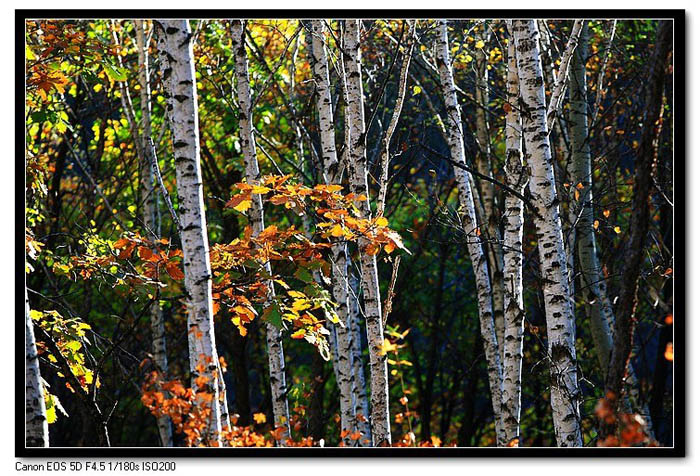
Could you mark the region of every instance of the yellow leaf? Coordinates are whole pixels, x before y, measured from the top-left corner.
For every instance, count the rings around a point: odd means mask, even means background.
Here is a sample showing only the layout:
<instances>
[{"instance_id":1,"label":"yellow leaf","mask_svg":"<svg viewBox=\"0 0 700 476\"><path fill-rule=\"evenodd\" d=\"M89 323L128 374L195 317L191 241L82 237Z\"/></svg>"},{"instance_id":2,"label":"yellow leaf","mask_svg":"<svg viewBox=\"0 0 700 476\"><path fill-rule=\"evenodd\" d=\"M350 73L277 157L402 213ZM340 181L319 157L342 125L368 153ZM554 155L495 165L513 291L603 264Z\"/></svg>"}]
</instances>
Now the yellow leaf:
<instances>
[{"instance_id":1,"label":"yellow leaf","mask_svg":"<svg viewBox=\"0 0 700 476\"><path fill-rule=\"evenodd\" d=\"M267 193L271 191L271 189L267 187L255 185L252 189L252 193L259 194L263 194Z\"/></svg>"},{"instance_id":2,"label":"yellow leaf","mask_svg":"<svg viewBox=\"0 0 700 476\"><path fill-rule=\"evenodd\" d=\"M344 231L342 226L340 224L336 224L331 230L331 235L335 237L341 237L344 235Z\"/></svg>"},{"instance_id":3,"label":"yellow leaf","mask_svg":"<svg viewBox=\"0 0 700 476\"><path fill-rule=\"evenodd\" d=\"M376 219L376 222L377 226L383 227L388 225L388 221L385 217L381 216Z\"/></svg>"},{"instance_id":4,"label":"yellow leaf","mask_svg":"<svg viewBox=\"0 0 700 476\"><path fill-rule=\"evenodd\" d=\"M246 211L251 207L252 203L250 200L244 200L234 207L234 209L242 213Z\"/></svg>"},{"instance_id":5,"label":"yellow leaf","mask_svg":"<svg viewBox=\"0 0 700 476\"><path fill-rule=\"evenodd\" d=\"M256 423L260 424L264 424L266 421L266 415L263 413L255 413L253 416L254 419Z\"/></svg>"},{"instance_id":6,"label":"yellow leaf","mask_svg":"<svg viewBox=\"0 0 700 476\"><path fill-rule=\"evenodd\" d=\"M621 233L621 228L618 226L614 227L615 234L616 233L618 234Z\"/></svg>"}]
</instances>

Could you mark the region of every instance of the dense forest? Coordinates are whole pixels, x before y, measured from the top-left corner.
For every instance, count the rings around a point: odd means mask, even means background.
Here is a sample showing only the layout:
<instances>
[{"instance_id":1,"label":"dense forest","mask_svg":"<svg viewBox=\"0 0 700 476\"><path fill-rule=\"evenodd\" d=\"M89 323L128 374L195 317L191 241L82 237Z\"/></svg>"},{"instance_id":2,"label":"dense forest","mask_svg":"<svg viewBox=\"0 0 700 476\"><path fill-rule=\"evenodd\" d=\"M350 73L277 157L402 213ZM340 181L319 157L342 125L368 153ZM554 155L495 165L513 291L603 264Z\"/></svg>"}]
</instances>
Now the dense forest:
<instances>
[{"instance_id":1,"label":"dense forest","mask_svg":"<svg viewBox=\"0 0 700 476\"><path fill-rule=\"evenodd\" d=\"M25 21L25 135L25 446L32 447L342 446L347 447L566 447L673 446L674 27L673 20L551 19L193 19L33 20Z\"/></svg>"}]
</instances>

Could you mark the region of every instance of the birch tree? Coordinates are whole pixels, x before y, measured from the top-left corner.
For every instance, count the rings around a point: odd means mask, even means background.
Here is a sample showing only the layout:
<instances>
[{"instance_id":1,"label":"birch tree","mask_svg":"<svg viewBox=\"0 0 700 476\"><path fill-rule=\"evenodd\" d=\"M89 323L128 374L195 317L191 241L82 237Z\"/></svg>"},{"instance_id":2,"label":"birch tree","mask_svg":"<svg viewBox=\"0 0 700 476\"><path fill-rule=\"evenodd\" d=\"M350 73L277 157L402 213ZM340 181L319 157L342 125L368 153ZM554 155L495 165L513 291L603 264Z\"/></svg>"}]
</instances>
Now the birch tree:
<instances>
[{"instance_id":1,"label":"birch tree","mask_svg":"<svg viewBox=\"0 0 700 476\"><path fill-rule=\"evenodd\" d=\"M479 188L472 186L472 191L474 195L477 215L484 224L482 232L486 237L485 250L487 254L492 290L494 321L499 351L499 355L503 356L504 342L504 323L503 250L498 221L498 207L494 184L490 181L481 179L478 183ZM493 179L491 141L488 116L489 112L489 79L488 58L485 45L490 34L487 22L483 21L476 36L478 45L483 45L476 50L475 71L476 75L475 88L475 126L479 152L476 157L476 166L479 174ZM474 183L473 177L469 178ZM484 207L482 212L479 207Z\"/></svg>"},{"instance_id":2,"label":"birch tree","mask_svg":"<svg viewBox=\"0 0 700 476\"><path fill-rule=\"evenodd\" d=\"M160 225L158 209L158 198L156 178L152 164L156 159L153 155L153 149L150 145L152 136L151 121L151 100L149 54L149 49L145 35L145 21L136 20L134 25L136 34L138 57L138 81L140 89L142 136L140 142L141 147L140 162L140 186L142 210L142 219L145 228L151 232L156 239L160 237ZM149 312L151 328L153 360L158 370L164 375L168 375L168 361L164 321L162 311L158 299L151 304ZM172 429L168 415L162 415L157 421L162 445L166 447L173 446Z\"/></svg>"},{"instance_id":3,"label":"birch tree","mask_svg":"<svg viewBox=\"0 0 700 476\"><path fill-rule=\"evenodd\" d=\"M522 387L521 382L522 368L524 320L523 285L523 249L524 205L522 200L513 194L505 193L505 205L503 242L504 262L504 311L505 315L503 377L503 422L506 441L510 444L520 444L520 419ZM508 185L522 195L527 182L527 176L523 162L522 145L522 122L519 109L519 84L514 42L511 34L508 44L507 99L505 135L506 145L505 177Z\"/></svg>"},{"instance_id":4,"label":"birch tree","mask_svg":"<svg viewBox=\"0 0 700 476\"><path fill-rule=\"evenodd\" d=\"M387 357L381 353L384 337L376 256L367 253L368 240L362 237L357 241L360 252L361 282L370 361L371 425L373 446L389 446L391 442L389 416ZM360 34L360 20L346 20L343 29L343 56L345 80L347 91L347 121L349 133L348 163L350 171L350 186L353 193L366 196L364 200L358 202L361 218L370 219L372 215L369 200L369 189L367 179L366 137L361 62L359 46Z\"/></svg>"},{"instance_id":5,"label":"birch tree","mask_svg":"<svg viewBox=\"0 0 700 476\"><path fill-rule=\"evenodd\" d=\"M346 446L353 444L349 435L355 431L356 423L355 408L353 404L353 390L354 384L352 342L348 309L348 277L347 244L343 242L333 243L331 251L332 257L332 289L334 300L338 305L337 312L341 325L336 326L336 358L334 362L340 395L341 434L347 435L342 439ZM316 110L318 115L322 155L322 175L326 184L330 185L339 181L340 169L337 155L328 62L325 41L326 29L323 20L312 20L311 24L312 30L312 47L314 78L317 90L316 99Z\"/></svg>"},{"instance_id":6,"label":"birch tree","mask_svg":"<svg viewBox=\"0 0 700 476\"><path fill-rule=\"evenodd\" d=\"M467 245L473 269L476 279L480 326L487 361L489 385L496 427L497 442L500 446L506 443L501 411L502 379L501 357L499 353L494 323L493 308L491 297L491 286L487 261L477 230L479 226L476 217L473 194L468 175L464 168L454 166L454 173L456 178L460 204L460 216L463 228L467 236ZM447 112L445 125L452 161L466 167L461 114L459 108L452 70L446 20L439 20L438 27L437 61L439 70L440 82Z\"/></svg>"},{"instance_id":7,"label":"birch tree","mask_svg":"<svg viewBox=\"0 0 700 476\"><path fill-rule=\"evenodd\" d=\"M191 39L192 34L188 20L160 20L162 39L159 46L163 48L161 69L168 97L168 113L171 128L177 187L179 220L181 225L180 233L182 245L185 282L190 368L194 390L204 390L213 396L209 404L202 400L201 405L211 405L206 437L212 442L221 443L222 416L225 412L220 397L223 381L219 379L219 359L215 343L212 294L212 279L203 195L202 178L200 160L200 143L197 110L197 99L193 49ZM199 376L208 381L202 388L197 384Z\"/></svg>"},{"instance_id":8,"label":"birch tree","mask_svg":"<svg viewBox=\"0 0 700 476\"><path fill-rule=\"evenodd\" d=\"M513 24L523 117L523 133L526 151L526 161L530 171L529 187L537 213L535 217L546 317L551 379L551 401L556 439L559 446L582 446L579 406L579 394L575 346L576 330L568 278L568 263L565 251L559 207L555 186L553 163L548 136L547 115L539 47L539 34L533 20L515 20Z\"/></svg>"},{"instance_id":9,"label":"birch tree","mask_svg":"<svg viewBox=\"0 0 700 476\"><path fill-rule=\"evenodd\" d=\"M239 108L239 133L245 168L245 176L251 185L259 183L260 173L252 122L252 106L249 79L247 54L245 44L245 24L243 20L232 20L232 37L235 62L236 89ZM289 413L285 369L285 360L280 329L268 322L265 327L273 411L276 428L283 428L280 440L280 444L284 446L289 436ZM253 236L259 235L265 228L262 198L259 194L254 194L249 212L249 218L253 231ZM274 297L274 285L268 282L269 295L266 304L272 301ZM264 265L266 274L271 275L271 267L269 262Z\"/></svg>"},{"instance_id":10,"label":"birch tree","mask_svg":"<svg viewBox=\"0 0 700 476\"><path fill-rule=\"evenodd\" d=\"M26 287L25 288L25 447L49 447L49 440L48 423L39 364L39 360Z\"/></svg>"}]
</instances>

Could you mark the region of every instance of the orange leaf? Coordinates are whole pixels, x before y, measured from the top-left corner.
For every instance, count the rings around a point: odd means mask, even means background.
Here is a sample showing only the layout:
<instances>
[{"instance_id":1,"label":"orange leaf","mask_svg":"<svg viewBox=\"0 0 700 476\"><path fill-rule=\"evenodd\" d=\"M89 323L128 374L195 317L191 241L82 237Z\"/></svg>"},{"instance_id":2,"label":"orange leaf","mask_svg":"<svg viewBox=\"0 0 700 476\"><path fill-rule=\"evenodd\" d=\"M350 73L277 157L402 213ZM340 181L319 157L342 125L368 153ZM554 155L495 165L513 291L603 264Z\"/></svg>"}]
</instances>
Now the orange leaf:
<instances>
[{"instance_id":1,"label":"orange leaf","mask_svg":"<svg viewBox=\"0 0 700 476\"><path fill-rule=\"evenodd\" d=\"M148 260L153 254L152 250L149 248L144 246L139 246L141 247L138 247L138 257L144 260Z\"/></svg>"},{"instance_id":2,"label":"orange leaf","mask_svg":"<svg viewBox=\"0 0 700 476\"><path fill-rule=\"evenodd\" d=\"M166 270L169 276L173 279L177 281L184 279L185 277L184 273L182 272L177 264L173 263L167 263L166 266Z\"/></svg>"}]
</instances>

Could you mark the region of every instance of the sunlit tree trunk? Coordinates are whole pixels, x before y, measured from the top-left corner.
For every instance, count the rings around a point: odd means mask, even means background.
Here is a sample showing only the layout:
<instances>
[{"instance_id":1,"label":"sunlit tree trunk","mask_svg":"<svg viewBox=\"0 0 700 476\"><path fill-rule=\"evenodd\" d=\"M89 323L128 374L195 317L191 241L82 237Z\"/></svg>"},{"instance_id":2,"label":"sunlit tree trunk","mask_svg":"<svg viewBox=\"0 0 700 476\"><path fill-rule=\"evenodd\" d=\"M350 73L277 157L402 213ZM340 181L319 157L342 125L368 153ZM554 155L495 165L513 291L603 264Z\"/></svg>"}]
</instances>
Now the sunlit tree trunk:
<instances>
[{"instance_id":1,"label":"sunlit tree trunk","mask_svg":"<svg viewBox=\"0 0 700 476\"><path fill-rule=\"evenodd\" d=\"M253 135L251 95L249 81L247 53L245 46L245 25L243 20L232 20L232 29L233 49L235 57L236 88L239 107L239 118L240 140L245 166L245 173L249 184L259 183L260 173L256 152L255 139ZM289 413L285 369L285 362L282 341L281 331L270 323L266 323L266 340L267 346L273 411L275 423L275 427L285 429L279 443L284 446L289 436ZM262 199L260 195L253 195L249 216L255 237L265 229ZM269 282L270 300L274 297L274 286ZM269 262L265 264L267 274L271 274L271 268Z\"/></svg>"},{"instance_id":2,"label":"sunlit tree trunk","mask_svg":"<svg viewBox=\"0 0 700 476\"><path fill-rule=\"evenodd\" d=\"M503 236L505 317L503 377L503 422L506 441L514 446L520 443L520 420L522 387L521 383L522 371L524 321L523 286L523 200L507 192L505 198L504 231ZM508 45L507 103L505 139L506 143L506 159L504 171L508 186L522 195L527 182L527 176L523 162L522 145L522 124L519 108L519 85L514 42L511 35Z\"/></svg>"},{"instance_id":3,"label":"sunlit tree trunk","mask_svg":"<svg viewBox=\"0 0 700 476\"><path fill-rule=\"evenodd\" d=\"M463 221L462 225L467 236L467 242L473 270L476 278L480 325L487 362L490 392L495 421L498 446L505 444L505 434L503 430L501 406L502 386L502 378L501 357L499 353L493 317L493 310L491 298L491 288L487 261L477 228L474 199L467 172L455 165L454 172L457 182L460 204L460 216ZM447 112L445 126L452 159L456 163L466 166L461 115L457 100L450 55L446 20L439 20L439 30L437 50L437 59L441 85Z\"/></svg>"},{"instance_id":4,"label":"sunlit tree trunk","mask_svg":"<svg viewBox=\"0 0 700 476\"><path fill-rule=\"evenodd\" d=\"M530 170L529 187L537 213L535 218L545 305L551 378L551 401L556 439L558 446L582 446L579 406L580 393L578 386L575 343L576 329L568 282L568 263L564 245L558 200L556 195L553 164L548 135L547 114L538 39L539 35L533 20L515 20L513 26L523 111L523 132L526 149L526 161Z\"/></svg>"},{"instance_id":5,"label":"sunlit tree trunk","mask_svg":"<svg viewBox=\"0 0 700 476\"><path fill-rule=\"evenodd\" d=\"M151 98L148 46L146 43L144 21L136 20L135 25L138 55L138 77L140 89L142 136L141 144L143 152L140 165L140 179L141 201L143 209L143 223L145 228L151 231L155 238L160 237L160 227L158 209L158 196L156 180L152 165L155 159L152 155L152 149L149 145L152 134L151 125ZM157 368L165 377L168 373L168 365L165 329L162 311L157 300L149 306L151 328L153 360ZM166 447L173 446L172 428L170 423L170 419L166 414L157 418L160 437L162 445Z\"/></svg>"},{"instance_id":6,"label":"sunlit tree trunk","mask_svg":"<svg viewBox=\"0 0 700 476\"><path fill-rule=\"evenodd\" d=\"M222 444L220 438L222 410L217 350L215 345L212 292L212 278L203 194L200 153L196 84L190 24L187 20L161 20L163 56L166 60L161 66L169 100L169 111L177 185L179 216L184 265L190 366L193 384L196 390L205 391L213 396L206 437L211 444ZM201 375L209 380L204 388L198 388L196 381ZM202 400L201 405L208 405Z\"/></svg>"},{"instance_id":7,"label":"sunlit tree trunk","mask_svg":"<svg viewBox=\"0 0 700 476\"><path fill-rule=\"evenodd\" d=\"M391 435L389 417L387 357L380 353L384 338L376 256L367 253L368 240L360 237L358 244L360 252L361 278L370 362L371 417L372 441L374 446L386 446L391 444ZM366 134L365 128L363 91L359 44L360 36L360 20L346 20L343 29L343 58L347 91L347 120L349 127L349 160L351 192L364 195L367 199L357 202L362 218L370 219L372 215L370 207L367 177Z\"/></svg>"},{"instance_id":8,"label":"sunlit tree trunk","mask_svg":"<svg viewBox=\"0 0 700 476\"><path fill-rule=\"evenodd\" d=\"M334 244L331 250L332 258L332 288L334 300L338 305L336 311L342 324L335 327L336 347L334 362L340 397L341 431L346 435L343 439L346 446L353 443L348 434L355 431L355 410L353 404L353 395L354 379L352 363L352 337L350 330L348 307L348 278L347 243L341 242ZM314 80L317 88L316 109L318 114L322 154L322 174L326 184L332 184L339 180L339 164L336 147L331 94L325 38L326 30L323 20L313 20L311 24L312 30L312 45Z\"/></svg>"},{"instance_id":9,"label":"sunlit tree trunk","mask_svg":"<svg viewBox=\"0 0 700 476\"><path fill-rule=\"evenodd\" d=\"M27 292L25 287L25 447L49 447L49 433L45 402L43 394L37 349Z\"/></svg>"}]
</instances>

